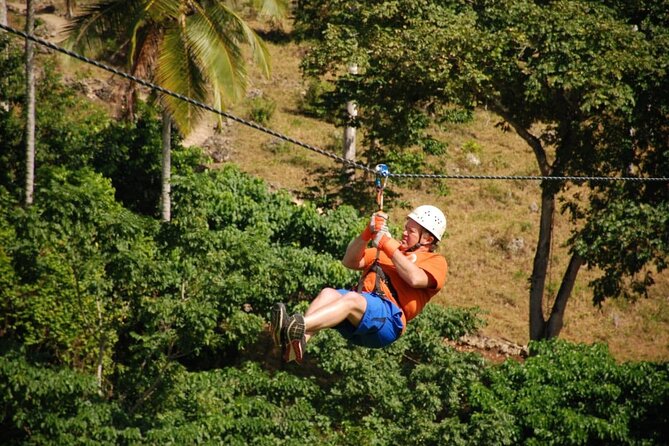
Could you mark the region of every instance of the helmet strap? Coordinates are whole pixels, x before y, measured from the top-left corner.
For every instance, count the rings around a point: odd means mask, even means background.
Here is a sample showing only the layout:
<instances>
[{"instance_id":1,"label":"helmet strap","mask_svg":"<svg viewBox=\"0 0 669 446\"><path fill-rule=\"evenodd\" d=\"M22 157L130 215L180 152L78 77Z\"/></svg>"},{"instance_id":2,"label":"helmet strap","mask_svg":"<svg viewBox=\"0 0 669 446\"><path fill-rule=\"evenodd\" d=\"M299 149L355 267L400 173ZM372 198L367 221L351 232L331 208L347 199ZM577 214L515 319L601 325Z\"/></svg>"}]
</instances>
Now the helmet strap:
<instances>
[{"instance_id":1,"label":"helmet strap","mask_svg":"<svg viewBox=\"0 0 669 446\"><path fill-rule=\"evenodd\" d=\"M423 246L424 246L424 244L419 242L408 248L403 252L412 252Z\"/></svg>"},{"instance_id":2,"label":"helmet strap","mask_svg":"<svg viewBox=\"0 0 669 446\"><path fill-rule=\"evenodd\" d=\"M432 236L434 240L432 243L424 243L420 242L424 233L425 232L422 228L420 234L419 238L419 242L418 242L412 246L406 249L404 252L413 252L423 246L430 246L430 252L432 252L436 249L437 245L437 241L438 242L434 236Z\"/></svg>"}]
</instances>

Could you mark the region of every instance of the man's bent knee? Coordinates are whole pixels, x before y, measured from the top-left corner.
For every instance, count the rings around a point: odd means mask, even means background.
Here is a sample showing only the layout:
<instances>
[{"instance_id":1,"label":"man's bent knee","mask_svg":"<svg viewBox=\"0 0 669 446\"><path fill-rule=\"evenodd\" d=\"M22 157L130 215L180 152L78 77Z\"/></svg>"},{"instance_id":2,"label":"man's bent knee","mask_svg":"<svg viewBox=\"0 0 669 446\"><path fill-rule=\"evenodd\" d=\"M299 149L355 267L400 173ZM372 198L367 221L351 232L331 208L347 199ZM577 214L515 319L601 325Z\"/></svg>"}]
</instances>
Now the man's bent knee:
<instances>
[{"instance_id":1,"label":"man's bent knee","mask_svg":"<svg viewBox=\"0 0 669 446\"><path fill-rule=\"evenodd\" d=\"M346 303L348 307L348 315L347 319L356 326L358 325L363 317L367 307L367 301L365 297L355 292L349 292L343 296L342 301Z\"/></svg>"}]
</instances>

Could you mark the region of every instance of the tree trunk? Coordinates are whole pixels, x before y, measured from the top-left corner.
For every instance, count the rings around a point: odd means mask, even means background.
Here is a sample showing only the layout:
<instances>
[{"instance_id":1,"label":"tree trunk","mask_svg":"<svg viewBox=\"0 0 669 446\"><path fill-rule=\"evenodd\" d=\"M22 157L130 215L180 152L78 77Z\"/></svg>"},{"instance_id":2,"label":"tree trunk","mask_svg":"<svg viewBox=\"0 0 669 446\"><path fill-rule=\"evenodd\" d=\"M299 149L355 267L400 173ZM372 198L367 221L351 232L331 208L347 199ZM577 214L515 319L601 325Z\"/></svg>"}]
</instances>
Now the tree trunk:
<instances>
[{"instance_id":1,"label":"tree trunk","mask_svg":"<svg viewBox=\"0 0 669 446\"><path fill-rule=\"evenodd\" d=\"M7 10L7 5L6 0L0 0L0 24L7 26L8 25Z\"/></svg>"},{"instance_id":2,"label":"tree trunk","mask_svg":"<svg viewBox=\"0 0 669 446\"><path fill-rule=\"evenodd\" d=\"M552 223L555 206L555 193L549 185L544 184L542 190L542 199L539 234L539 237L535 254L531 279L530 292L529 319L530 339L535 340L543 339L546 327L546 322L543 315L543 298L547 271L550 254L550 243L552 232Z\"/></svg>"},{"instance_id":3,"label":"tree trunk","mask_svg":"<svg viewBox=\"0 0 669 446\"><path fill-rule=\"evenodd\" d=\"M104 324L102 306L99 297L96 299L96 303L98 315L98 358L96 376L97 380L98 392L102 397L103 393L103 388L102 390L104 372L103 368L104 366L104 359L106 343L105 339L106 339L104 332Z\"/></svg>"},{"instance_id":4,"label":"tree trunk","mask_svg":"<svg viewBox=\"0 0 669 446\"><path fill-rule=\"evenodd\" d=\"M356 127L350 125L345 128L344 137L343 157L347 160L355 161L356 157ZM357 117L357 103L353 100L349 100L347 103L347 111L349 116L349 120L352 121ZM350 184L355 178L355 167L348 165L345 168L345 174L348 181ZM358 69L357 64L351 64L348 68L349 74L354 75L358 73Z\"/></svg>"},{"instance_id":5,"label":"tree trunk","mask_svg":"<svg viewBox=\"0 0 669 446\"><path fill-rule=\"evenodd\" d=\"M584 264L584 260L579 254L573 253L564 276L545 329L544 338L549 339L558 336L563 326L563 321L567 303L573 289L574 284L580 268Z\"/></svg>"},{"instance_id":6,"label":"tree trunk","mask_svg":"<svg viewBox=\"0 0 669 446\"><path fill-rule=\"evenodd\" d=\"M542 185L541 212L539 234L531 278L529 310L529 334L531 340L549 339L558 335L562 327L567 302L572 291L578 272L585 261L575 253L570 260L548 320L543 317L543 301L546 278L551 251L552 226L555 208L555 197L558 191L555 183L545 182ZM547 154L542 145L541 140L532 134L518 122L514 120L512 116L501 103L495 101L492 108L501 116L515 129L519 136L527 142L534 152L540 172L544 176L555 175L562 171L563 166L558 157L550 165ZM563 146L568 147L574 146L573 133L569 132L563 136Z\"/></svg>"},{"instance_id":7,"label":"tree trunk","mask_svg":"<svg viewBox=\"0 0 669 446\"><path fill-rule=\"evenodd\" d=\"M66 18L71 19L74 15L75 0L66 0Z\"/></svg>"},{"instance_id":8,"label":"tree trunk","mask_svg":"<svg viewBox=\"0 0 669 446\"><path fill-rule=\"evenodd\" d=\"M161 204L162 220L166 222L171 220L171 143L171 118L166 110L163 110L162 117L163 124L162 129L162 183Z\"/></svg>"},{"instance_id":9,"label":"tree trunk","mask_svg":"<svg viewBox=\"0 0 669 446\"><path fill-rule=\"evenodd\" d=\"M26 39L25 44L26 91L26 174L25 203L27 207L33 203L34 183L35 153L35 90L34 67L34 56L33 43L30 39ZM28 35L32 35L34 31L34 5L33 0L27 0L26 15L26 25L25 30Z\"/></svg>"},{"instance_id":10,"label":"tree trunk","mask_svg":"<svg viewBox=\"0 0 669 446\"><path fill-rule=\"evenodd\" d=\"M7 7L6 0L0 0L0 24L6 26L8 25L7 11ZM8 102L6 102L2 101L1 103L0 101L0 110L1 108L5 112L9 110L9 106Z\"/></svg>"}]
</instances>

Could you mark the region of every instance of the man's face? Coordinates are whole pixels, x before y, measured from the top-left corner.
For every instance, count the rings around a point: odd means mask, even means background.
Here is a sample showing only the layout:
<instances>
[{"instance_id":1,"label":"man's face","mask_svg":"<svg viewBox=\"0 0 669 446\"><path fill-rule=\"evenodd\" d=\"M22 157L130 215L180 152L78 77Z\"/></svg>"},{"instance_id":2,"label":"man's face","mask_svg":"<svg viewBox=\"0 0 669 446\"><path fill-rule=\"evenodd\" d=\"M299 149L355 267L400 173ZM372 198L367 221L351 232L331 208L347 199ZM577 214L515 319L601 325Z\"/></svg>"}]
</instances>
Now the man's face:
<instances>
[{"instance_id":1,"label":"man's face","mask_svg":"<svg viewBox=\"0 0 669 446\"><path fill-rule=\"evenodd\" d=\"M420 241L424 231L422 227L412 219L408 218L406 221L402 237L400 249L405 250L413 246Z\"/></svg>"}]
</instances>

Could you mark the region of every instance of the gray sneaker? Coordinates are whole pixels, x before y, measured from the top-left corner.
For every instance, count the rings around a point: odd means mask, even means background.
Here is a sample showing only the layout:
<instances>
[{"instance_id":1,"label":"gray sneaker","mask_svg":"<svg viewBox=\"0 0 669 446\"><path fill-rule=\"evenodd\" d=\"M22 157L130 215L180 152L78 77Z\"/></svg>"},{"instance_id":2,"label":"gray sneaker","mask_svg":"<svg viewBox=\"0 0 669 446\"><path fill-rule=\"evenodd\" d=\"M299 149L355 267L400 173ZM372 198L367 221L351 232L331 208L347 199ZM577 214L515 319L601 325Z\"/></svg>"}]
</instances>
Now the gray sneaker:
<instances>
[{"instance_id":1,"label":"gray sneaker","mask_svg":"<svg viewBox=\"0 0 669 446\"><path fill-rule=\"evenodd\" d=\"M275 346L281 349L282 355L285 354L285 349L287 345L287 339L285 336L285 330L288 324L289 318L287 314L285 303L278 303L273 306L271 316L271 332Z\"/></svg>"},{"instance_id":2,"label":"gray sneaker","mask_svg":"<svg viewBox=\"0 0 669 446\"><path fill-rule=\"evenodd\" d=\"M303 362L303 358L306 345L305 332L306 328L303 315L298 313L290 317L286 329L287 347L284 352L284 360L287 362L294 361L300 364Z\"/></svg>"}]
</instances>

